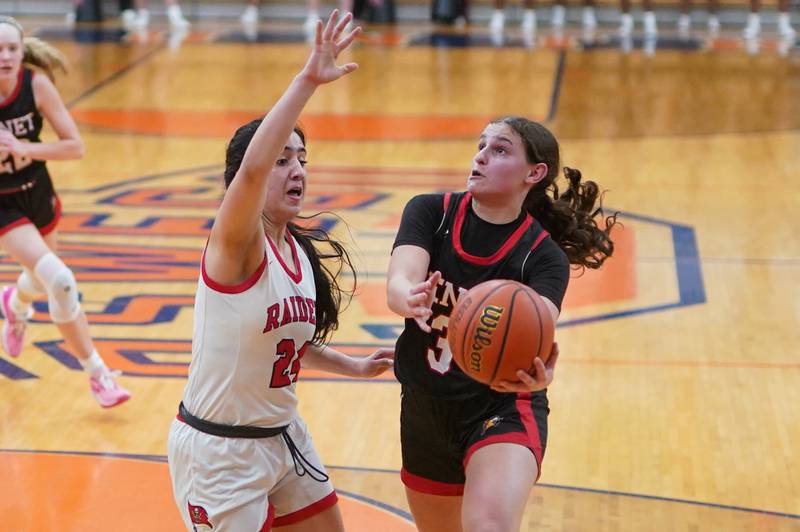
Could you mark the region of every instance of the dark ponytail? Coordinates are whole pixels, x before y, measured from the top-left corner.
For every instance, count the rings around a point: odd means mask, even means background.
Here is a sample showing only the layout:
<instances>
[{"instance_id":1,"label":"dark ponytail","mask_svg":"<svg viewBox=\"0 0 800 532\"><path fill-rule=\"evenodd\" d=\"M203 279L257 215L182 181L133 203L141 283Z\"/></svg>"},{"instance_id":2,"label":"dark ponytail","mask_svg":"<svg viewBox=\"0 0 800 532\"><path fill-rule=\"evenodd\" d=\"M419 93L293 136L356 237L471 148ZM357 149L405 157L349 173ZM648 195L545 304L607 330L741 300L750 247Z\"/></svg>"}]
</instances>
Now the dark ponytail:
<instances>
[{"instance_id":1,"label":"dark ponytail","mask_svg":"<svg viewBox=\"0 0 800 532\"><path fill-rule=\"evenodd\" d=\"M352 298L356 284L356 272L345 246L330 236L328 232L320 227L303 226L293 222L288 222L287 229L302 247L309 259L313 273L316 292L316 330L312 340L317 345L325 344L339 324L339 315L345 305ZM226 161L224 175L225 189L229 187L240 167L246 150L263 119L259 118L240 127L229 142L226 152ZM338 282L344 268L349 269L353 276L353 289L343 289ZM306 140L305 133L298 125L293 128L305 146ZM298 217L304 220L312 220L322 213L307 217Z\"/></svg>"},{"instance_id":2,"label":"dark ponytail","mask_svg":"<svg viewBox=\"0 0 800 532\"><path fill-rule=\"evenodd\" d=\"M290 222L287 228L307 254L313 271L316 291L316 330L312 341L317 345L324 345L339 325L339 314L343 309L343 299L346 299L345 306L351 299L355 290L357 279L355 269L347 251L341 243L334 239L322 227L312 228L306 227ZM353 274L352 289L343 289L338 282L340 275L345 267ZM305 220L312 219L322 213L318 213L309 217L300 217Z\"/></svg>"},{"instance_id":3,"label":"dark ponytail","mask_svg":"<svg viewBox=\"0 0 800 532\"><path fill-rule=\"evenodd\" d=\"M563 171L569 186L561 195L556 183L560 161L559 145L552 133L543 125L525 118L512 116L500 118L493 122L508 125L520 136L525 146L527 161L532 164L543 162L548 166L548 174L528 192L522 207L539 221L566 254L570 263L581 268L587 267L593 269L599 268L607 258L613 254L614 246L609 234L617 221L617 214L605 218L602 206L602 197L598 185L592 181L582 182L581 171L565 167ZM598 226L598 219L603 227Z\"/></svg>"}]
</instances>

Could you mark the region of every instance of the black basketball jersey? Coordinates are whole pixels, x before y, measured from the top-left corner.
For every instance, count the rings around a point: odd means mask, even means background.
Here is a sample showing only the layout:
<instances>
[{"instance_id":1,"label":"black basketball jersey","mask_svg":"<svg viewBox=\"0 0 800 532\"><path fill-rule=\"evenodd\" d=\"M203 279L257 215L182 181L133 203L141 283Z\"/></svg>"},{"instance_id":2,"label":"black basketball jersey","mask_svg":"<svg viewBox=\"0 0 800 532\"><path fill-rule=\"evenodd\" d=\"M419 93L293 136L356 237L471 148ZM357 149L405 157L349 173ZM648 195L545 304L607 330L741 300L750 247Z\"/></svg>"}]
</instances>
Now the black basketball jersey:
<instances>
[{"instance_id":1,"label":"black basketball jersey","mask_svg":"<svg viewBox=\"0 0 800 532\"><path fill-rule=\"evenodd\" d=\"M490 389L466 376L454 362L447 340L447 328L449 317L460 294L483 282L495 279L509 279L518 281L530 286L549 299L559 308L565 291L569 275L569 264L564 253L535 219L527 213L521 214L519 220L503 231L498 228L493 242L475 242L466 248L487 250L485 256L472 254L464 247L472 235L463 230L467 216L477 217L471 210L471 197L469 193L448 194L437 195L444 212L437 229L435 224L431 232L435 231L433 240L426 243L403 230L403 224L416 225L423 216L419 213L405 212L395 245L415 244L428 250L431 256L429 272L440 271L443 277L437 287L432 309L433 313L428 323L433 330L429 333L423 332L413 319L405 319L405 328L397 341L395 373L399 381L405 385L432 396L456 399L485 394ZM556 283L542 284L542 279L556 279ZM438 198L427 196L428 206Z\"/></svg>"},{"instance_id":2,"label":"black basketball jersey","mask_svg":"<svg viewBox=\"0 0 800 532\"><path fill-rule=\"evenodd\" d=\"M36 107L32 84L34 72L26 68L21 68L16 88L10 96L0 103L0 127L6 129L23 142L40 142L40 134L43 124L43 119ZM14 189L39 178L47 176L45 162L15 156L7 152L0 151L0 191Z\"/></svg>"}]
</instances>

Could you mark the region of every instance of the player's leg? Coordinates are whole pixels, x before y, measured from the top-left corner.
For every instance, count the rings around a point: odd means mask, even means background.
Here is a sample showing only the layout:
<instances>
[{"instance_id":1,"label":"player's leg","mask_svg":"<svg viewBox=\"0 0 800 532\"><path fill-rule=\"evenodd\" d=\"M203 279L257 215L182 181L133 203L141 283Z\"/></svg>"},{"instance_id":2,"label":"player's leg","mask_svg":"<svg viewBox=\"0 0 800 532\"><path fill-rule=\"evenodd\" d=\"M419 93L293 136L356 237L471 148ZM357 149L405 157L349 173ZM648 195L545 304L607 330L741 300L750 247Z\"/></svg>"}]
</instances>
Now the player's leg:
<instances>
[{"instance_id":1,"label":"player's leg","mask_svg":"<svg viewBox=\"0 0 800 532\"><path fill-rule=\"evenodd\" d=\"M789 4L789 0L779 0L778 5L779 14L778 15L778 31L782 38L789 39L793 39L796 35L796 31L792 26L790 21Z\"/></svg>"},{"instance_id":2,"label":"player's leg","mask_svg":"<svg viewBox=\"0 0 800 532\"><path fill-rule=\"evenodd\" d=\"M761 26L760 9L761 4L760 0L750 0L750 11L748 15L746 25L743 31L743 36L748 39L755 39L760 33Z\"/></svg>"},{"instance_id":3,"label":"player's leg","mask_svg":"<svg viewBox=\"0 0 800 532\"><path fill-rule=\"evenodd\" d=\"M282 477L270 491L269 497L274 517L271 526L277 530L291 532L344 532L344 526L338 503L338 498L320 458L314 447L312 439L307 427L301 419L297 418L289 426L285 435L278 438L283 443L284 469L286 473ZM298 470L304 474L298 476Z\"/></svg>"},{"instance_id":4,"label":"player's leg","mask_svg":"<svg viewBox=\"0 0 800 532\"><path fill-rule=\"evenodd\" d=\"M525 34L531 34L535 32L537 28L536 0L523 0L523 9L524 7L521 29Z\"/></svg>"},{"instance_id":5,"label":"player's leg","mask_svg":"<svg viewBox=\"0 0 800 532\"><path fill-rule=\"evenodd\" d=\"M691 12L691 0L681 0L679 5L680 13L678 18L677 27L679 34L683 36L688 35L690 30L691 22L690 10Z\"/></svg>"},{"instance_id":6,"label":"player's leg","mask_svg":"<svg viewBox=\"0 0 800 532\"><path fill-rule=\"evenodd\" d=\"M620 20L620 24L618 30L619 36L626 37L631 35L633 28L633 18L631 12L631 0L620 0L620 7L621 11Z\"/></svg>"},{"instance_id":7,"label":"player's leg","mask_svg":"<svg viewBox=\"0 0 800 532\"><path fill-rule=\"evenodd\" d=\"M401 480L405 486L408 503L416 525L420 532L461 531L461 512L464 476L461 454L455 441L459 436L452 431L452 404L448 409L448 402L437 400L404 387L401 402L401 435L402 463Z\"/></svg>"},{"instance_id":8,"label":"player's leg","mask_svg":"<svg viewBox=\"0 0 800 532\"><path fill-rule=\"evenodd\" d=\"M198 431L178 420L174 420L171 426L168 439L168 462L175 501L187 530L253 531L262 530L269 517L268 491L283 467L283 462L280 458L282 440L278 437L262 439L226 438L206 434Z\"/></svg>"},{"instance_id":9,"label":"player's leg","mask_svg":"<svg viewBox=\"0 0 800 532\"><path fill-rule=\"evenodd\" d=\"M530 493L538 473L538 467L532 451L522 445L510 443L498 443L484 446L473 454L466 470L466 481L462 509L463 532L472 532L480 530L505 531L516 531L520 529L520 522Z\"/></svg>"},{"instance_id":10,"label":"player's leg","mask_svg":"<svg viewBox=\"0 0 800 532\"><path fill-rule=\"evenodd\" d=\"M491 402L469 433L464 461L466 477L462 518L464 531L489 530L506 531L519 530L522 516L531 490L538 476L546 444L548 405L545 393L530 394L508 394Z\"/></svg>"},{"instance_id":11,"label":"player's leg","mask_svg":"<svg viewBox=\"0 0 800 532\"><path fill-rule=\"evenodd\" d=\"M406 496L415 524L420 532L437 532L442 531L461 532L461 518L462 496L434 495L415 490L406 486Z\"/></svg>"},{"instance_id":12,"label":"player's leg","mask_svg":"<svg viewBox=\"0 0 800 532\"><path fill-rule=\"evenodd\" d=\"M652 37L657 36L657 25L656 16L653 7L653 0L642 0L644 13L643 16L643 24L645 36Z\"/></svg>"},{"instance_id":13,"label":"player's leg","mask_svg":"<svg viewBox=\"0 0 800 532\"><path fill-rule=\"evenodd\" d=\"M0 246L23 266L23 272L16 286L8 286L3 289L2 302L6 318L3 331L3 344L10 353L21 351L32 299L43 292L47 294L49 312L52 320L89 376L92 393L102 407L116 406L130 398L130 393L117 384L114 373L109 370L95 349L90 335L87 320L78 300L78 289L73 272L51 249L56 248L57 234L54 230L43 236L33 224L23 224L0 236Z\"/></svg>"},{"instance_id":14,"label":"player's leg","mask_svg":"<svg viewBox=\"0 0 800 532\"><path fill-rule=\"evenodd\" d=\"M493 9L489 25L490 31L494 33L502 33L504 29L505 19L504 8L505 10L505 0L493 0Z\"/></svg>"},{"instance_id":15,"label":"player's leg","mask_svg":"<svg viewBox=\"0 0 800 532\"><path fill-rule=\"evenodd\" d=\"M253 26L257 25L259 17L259 0L249 0L245 9L240 17L241 23L246 26Z\"/></svg>"}]
</instances>

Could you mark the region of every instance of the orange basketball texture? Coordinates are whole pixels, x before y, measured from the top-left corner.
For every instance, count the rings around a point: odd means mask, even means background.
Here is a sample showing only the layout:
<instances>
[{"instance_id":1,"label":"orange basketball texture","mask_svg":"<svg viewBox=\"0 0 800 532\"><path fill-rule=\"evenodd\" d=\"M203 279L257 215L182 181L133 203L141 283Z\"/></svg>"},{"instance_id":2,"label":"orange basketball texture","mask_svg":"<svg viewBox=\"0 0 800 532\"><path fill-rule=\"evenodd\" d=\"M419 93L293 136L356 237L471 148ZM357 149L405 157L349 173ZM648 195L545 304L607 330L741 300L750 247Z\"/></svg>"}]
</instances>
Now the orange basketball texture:
<instances>
[{"instance_id":1,"label":"orange basketball texture","mask_svg":"<svg viewBox=\"0 0 800 532\"><path fill-rule=\"evenodd\" d=\"M467 375L480 382L491 385L503 380L519 381L516 372L520 369L532 374L534 358L538 356L545 362L549 357L554 339L555 325L551 314L542 298L531 288L518 282L509 280L492 280L475 286L460 297L449 319L447 336L451 352L457 364Z\"/></svg>"}]
</instances>

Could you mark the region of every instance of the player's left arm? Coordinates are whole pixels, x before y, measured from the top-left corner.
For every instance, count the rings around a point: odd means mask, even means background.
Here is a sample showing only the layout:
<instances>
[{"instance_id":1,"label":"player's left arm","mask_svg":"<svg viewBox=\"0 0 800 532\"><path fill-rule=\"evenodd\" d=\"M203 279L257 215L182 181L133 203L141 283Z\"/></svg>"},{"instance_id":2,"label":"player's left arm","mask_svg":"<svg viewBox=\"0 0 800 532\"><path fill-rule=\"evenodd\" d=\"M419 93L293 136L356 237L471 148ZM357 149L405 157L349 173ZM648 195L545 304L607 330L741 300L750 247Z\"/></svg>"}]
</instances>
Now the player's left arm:
<instances>
[{"instance_id":1,"label":"player's left arm","mask_svg":"<svg viewBox=\"0 0 800 532\"><path fill-rule=\"evenodd\" d=\"M320 346L311 344L301 360L302 368L316 369L352 377L369 378L377 376L394 366L394 350L390 348L380 348L367 357L352 357L327 346Z\"/></svg>"},{"instance_id":2,"label":"player's left arm","mask_svg":"<svg viewBox=\"0 0 800 532\"><path fill-rule=\"evenodd\" d=\"M39 111L55 132L58 138L56 141L35 143L21 142L9 132L0 132L5 136L10 136L15 140L8 150L19 156L37 160L68 160L79 159L83 157L85 149L76 124L66 108L56 88L47 76L38 74L33 79L32 83L35 100Z\"/></svg>"}]
</instances>

